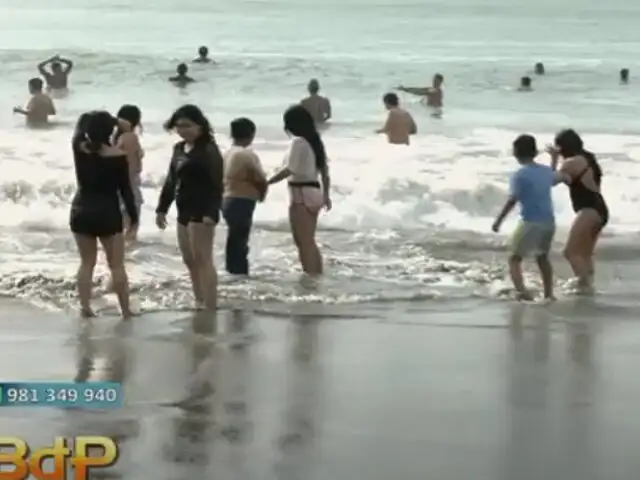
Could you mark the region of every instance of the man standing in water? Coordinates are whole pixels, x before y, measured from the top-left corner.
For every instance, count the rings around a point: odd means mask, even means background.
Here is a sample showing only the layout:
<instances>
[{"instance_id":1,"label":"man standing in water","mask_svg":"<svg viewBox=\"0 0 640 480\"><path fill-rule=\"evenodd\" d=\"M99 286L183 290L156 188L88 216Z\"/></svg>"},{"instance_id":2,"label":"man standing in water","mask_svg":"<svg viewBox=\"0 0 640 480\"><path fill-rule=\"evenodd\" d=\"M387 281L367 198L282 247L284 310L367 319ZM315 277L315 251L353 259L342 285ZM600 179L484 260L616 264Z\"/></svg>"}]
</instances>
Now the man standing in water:
<instances>
[{"instance_id":1,"label":"man standing in water","mask_svg":"<svg viewBox=\"0 0 640 480\"><path fill-rule=\"evenodd\" d=\"M401 91L422 97L421 101L426 101L426 105L432 109L431 117L441 117L443 104L443 91L442 87L444 82L444 78L442 74L436 73L432 80L432 86L428 87L406 87L401 85L397 89Z\"/></svg>"},{"instance_id":2,"label":"man standing in water","mask_svg":"<svg viewBox=\"0 0 640 480\"><path fill-rule=\"evenodd\" d=\"M58 55L56 55L38 64L38 70L45 79L48 91L57 90L66 90L68 87L68 77L74 65L71 60L63 58ZM50 71L48 71L46 67L50 64Z\"/></svg>"},{"instance_id":3,"label":"man standing in water","mask_svg":"<svg viewBox=\"0 0 640 480\"><path fill-rule=\"evenodd\" d=\"M43 81L39 78L33 78L28 82L29 92L32 96L25 108L19 107L15 107L13 111L26 117L27 126L32 127L42 127L48 125L48 116L57 114L53 102L50 97L43 92Z\"/></svg>"},{"instance_id":4,"label":"man standing in water","mask_svg":"<svg viewBox=\"0 0 640 480\"><path fill-rule=\"evenodd\" d=\"M193 78L188 75L188 66L184 63L182 63L177 66L176 71L177 75L170 77L169 81L179 87L184 87L189 84L195 82Z\"/></svg>"},{"instance_id":5,"label":"man standing in water","mask_svg":"<svg viewBox=\"0 0 640 480\"><path fill-rule=\"evenodd\" d=\"M309 93L309 96L303 99L300 103L313 117L317 126L323 124L331 118L332 114L331 105L329 99L319 94L320 87L318 79L311 79L308 84L307 88Z\"/></svg>"},{"instance_id":6,"label":"man standing in water","mask_svg":"<svg viewBox=\"0 0 640 480\"><path fill-rule=\"evenodd\" d=\"M399 144L409 145L410 141L410 135L417 134L417 127L413 118L408 112L400 107L398 96L394 93L386 93L383 98L383 102L388 112L387 118L384 126L376 131L377 134L383 133L387 135L389 143L394 144Z\"/></svg>"}]
</instances>

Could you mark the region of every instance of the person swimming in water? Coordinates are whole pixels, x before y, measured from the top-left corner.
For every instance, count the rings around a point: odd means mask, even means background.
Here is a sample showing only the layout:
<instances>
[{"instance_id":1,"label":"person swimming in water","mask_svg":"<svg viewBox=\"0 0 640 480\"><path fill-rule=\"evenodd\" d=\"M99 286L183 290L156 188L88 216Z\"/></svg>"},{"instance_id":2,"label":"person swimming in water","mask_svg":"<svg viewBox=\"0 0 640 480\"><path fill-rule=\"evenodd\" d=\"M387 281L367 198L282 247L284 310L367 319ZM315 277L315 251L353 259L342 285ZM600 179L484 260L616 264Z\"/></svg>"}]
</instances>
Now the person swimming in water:
<instances>
[{"instance_id":1,"label":"person swimming in water","mask_svg":"<svg viewBox=\"0 0 640 480\"><path fill-rule=\"evenodd\" d=\"M49 91L60 90L64 90L68 89L68 78L74 66L73 62L70 60L56 55L42 62L37 66L38 70L45 80ZM50 66L50 71L45 67Z\"/></svg>"},{"instance_id":2,"label":"person swimming in water","mask_svg":"<svg viewBox=\"0 0 640 480\"><path fill-rule=\"evenodd\" d=\"M205 46L201 46L198 50L198 56L191 62L194 63L216 63L208 56L209 52L208 48Z\"/></svg>"},{"instance_id":3,"label":"person swimming in water","mask_svg":"<svg viewBox=\"0 0 640 480\"><path fill-rule=\"evenodd\" d=\"M436 73L433 77L432 82L432 86L428 87L406 87L401 85L397 89L404 92L419 96L421 97L421 101L426 101L426 105L433 110L430 116L439 118L442 114L444 95L443 88L444 78L442 74Z\"/></svg>"},{"instance_id":4,"label":"person swimming in water","mask_svg":"<svg viewBox=\"0 0 640 480\"><path fill-rule=\"evenodd\" d=\"M410 136L417 133L417 127L413 118L410 113L400 107L398 96L394 93L386 93L383 98L384 105L388 112L384 126L375 132L379 134L386 134L389 143L394 144L399 144L410 145Z\"/></svg>"},{"instance_id":5,"label":"person swimming in water","mask_svg":"<svg viewBox=\"0 0 640 480\"><path fill-rule=\"evenodd\" d=\"M184 105L175 111L164 126L167 131L175 131L183 140L174 145L170 163L156 209L156 225L162 230L167 228L166 216L171 205L175 201L177 209L177 228L178 244L190 276L197 308L205 308L213 312L217 306L217 275L213 259L213 244L215 229L219 221L223 194L223 158L217 145L210 122L196 105Z\"/></svg>"},{"instance_id":6,"label":"person swimming in water","mask_svg":"<svg viewBox=\"0 0 640 480\"><path fill-rule=\"evenodd\" d=\"M532 79L528 76L523 76L520 81L520 85L518 89L519 92L529 92L533 91L532 84Z\"/></svg>"},{"instance_id":7,"label":"person swimming in water","mask_svg":"<svg viewBox=\"0 0 640 480\"><path fill-rule=\"evenodd\" d=\"M123 105L119 110L116 116L118 121L118 125L114 137L114 144L123 151L127 156L129 168L129 174L138 212L138 217L140 220L141 208L143 201L141 186L142 160L144 156L144 151L141 146L137 130L141 127L141 111L136 105ZM133 228L129 229L129 235L126 240L133 241L137 240L137 228L139 223ZM128 226L130 221L127 215L125 218L125 225ZM124 203L122 203L123 214L126 214L126 209Z\"/></svg>"},{"instance_id":8,"label":"person swimming in water","mask_svg":"<svg viewBox=\"0 0 640 480\"><path fill-rule=\"evenodd\" d=\"M537 62L534 67L534 73L537 75L544 75L545 73L545 68L543 63L541 62Z\"/></svg>"},{"instance_id":9,"label":"person swimming in water","mask_svg":"<svg viewBox=\"0 0 640 480\"><path fill-rule=\"evenodd\" d=\"M292 137L283 167L268 180L267 185L273 185L284 180L288 180L290 202L289 207L289 221L293 239L298 251L298 256L304 273L311 275L320 275L323 271L323 259L316 241L316 233L319 214L323 208L330 210L332 206L330 195L330 183L329 170L325 148L312 116L302 105L294 105L286 110L283 117L285 131Z\"/></svg>"},{"instance_id":10,"label":"person swimming in water","mask_svg":"<svg viewBox=\"0 0 640 480\"><path fill-rule=\"evenodd\" d=\"M629 70L628 68L624 68L620 70L620 74L619 75L621 84L628 84L629 82Z\"/></svg>"},{"instance_id":11,"label":"person swimming in water","mask_svg":"<svg viewBox=\"0 0 640 480\"><path fill-rule=\"evenodd\" d=\"M193 78L188 75L188 66L184 63L182 63L177 66L176 71L177 75L170 77L169 81L180 87L184 87L188 84L195 82Z\"/></svg>"},{"instance_id":12,"label":"person swimming in water","mask_svg":"<svg viewBox=\"0 0 640 480\"><path fill-rule=\"evenodd\" d=\"M49 116L56 115L56 110L53 101L47 94L43 93L43 81L39 78L31 78L28 83L29 92L31 96L30 100L25 108L19 107L14 107L13 112L18 114L25 115L27 126L32 127L43 127L49 125Z\"/></svg>"},{"instance_id":13,"label":"person swimming in water","mask_svg":"<svg viewBox=\"0 0 640 480\"><path fill-rule=\"evenodd\" d=\"M75 239L81 262L77 276L77 285L82 317L94 316L90 303L93 283L92 279L97 257L97 245L98 239L103 246L111 274L111 283L118 298L122 316L128 319L132 314L129 302L129 284L124 262L125 256L125 244L123 234L123 220L119 203L122 198L131 222L131 228L135 228L138 222L137 210L129 178L126 153L110 144L118 121L106 111L95 111L80 116L72 141L72 146L77 183L77 189L71 204L70 219L69 225Z\"/></svg>"},{"instance_id":14,"label":"person swimming in water","mask_svg":"<svg viewBox=\"0 0 640 480\"><path fill-rule=\"evenodd\" d=\"M564 252L565 257L570 264L574 273L578 280L578 292L588 294L593 293L593 282L595 271L593 258L596 245L600 235L609 220L609 211L601 191L603 172L594 154L585 149L581 138L573 129L567 129L558 133L555 138L554 145L546 148L551 157L551 167L567 176L571 203L576 216L570 230ZM564 160L558 170L558 164L561 156Z\"/></svg>"},{"instance_id":15,"label":"person swimming in water","mask_svg":"<svg viewBox=\"0 0 640 480\"><path fill-rule=\"evenodd\" d=\"M303 99L300 103L312 116L317 125L321 125L328 121L331 118L332 114L331 104L329 99L319 94L320 87L318 79L311 79L308 84L307 88L310 95Z\"/></svg>"}]
</instances>

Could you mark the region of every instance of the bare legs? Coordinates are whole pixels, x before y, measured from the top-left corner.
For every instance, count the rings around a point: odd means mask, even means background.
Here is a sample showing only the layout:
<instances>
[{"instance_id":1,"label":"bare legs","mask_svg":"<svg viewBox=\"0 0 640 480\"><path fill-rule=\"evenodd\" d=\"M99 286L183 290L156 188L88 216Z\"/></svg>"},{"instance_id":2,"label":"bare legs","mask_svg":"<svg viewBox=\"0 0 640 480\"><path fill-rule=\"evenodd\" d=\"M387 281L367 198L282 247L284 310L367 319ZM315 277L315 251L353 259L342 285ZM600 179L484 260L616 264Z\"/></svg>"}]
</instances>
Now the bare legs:
<instances>
[{"instance_id":1,"label":"bare legs","mask_svg":"<svg viewBox=\"0 0 640 480\"><path fill-rule=\"evenodd\" d=\"M593 260L594 251L600 233L602 220L596 211L592 209L584 209L578 213L572 225L564 252L564 256L570 264L575 276L578 278L578 286L580 290L587 291L593 288L593 278L595 270Z\"/></svg>"},{"instance_id":2,"label":"bare legs","mask_svg":"<svg viewBox=\"0 0 640 480\"><path fill-rule=\"evenodd\" d=\"M525 287L522 272L522 257L513 254L509 259L509 266L511 278L518 295L518 299L523 300L531 300L532 297ZM536 260L540 273L543 284L544 295L545 299L553 299L553 270L547 255L537 255Z\"/></svg>"},{"instance_id":3,"label":"bare legs","mask_svg":"<svg viewBox=\"0 0 640 480\"><path fill-rule=\"evenodd\" d=\"M198 307L204 306L207 310L217 310L217 273L213 261L213 242L215 230L215 225L192 222L188 226L178 225L177 231L179 247L182 255L183 261L190 275L195 300Z\"/></svg>"},{"instance_id":4,"label":"bare legs","mask_svg":"<svg viewBox=\"0 0 640 480\"><path fill-rule=\"evenodd\" d=\"M320 275L323 271L323 263L322 256L315 239L319 211L311 211L303 204L292 204L289 208L289 213L290 225L294 241L298 250L299 258L304 272L311 275Z\"/></svg>"},{"instance_id":5,"label":"bare legs","mask_svg":"<svg viewBox=\"0 0 640 480\"><path fill-rule=\"evenodd\" d=\"M112 236L99 238L104 249L111 274L113 289L117 296L123 318L127 318L131 316L128 279L124 265L125 249L123 234L119 233ZM90 236L74 234L75 239L81 260L77 275L77 287L80 300L81 313L83 317L89 317L94 315L91 306L91 298L93 279L93 274L97 257L97 238Z\"/></svg>"}]
</instances>

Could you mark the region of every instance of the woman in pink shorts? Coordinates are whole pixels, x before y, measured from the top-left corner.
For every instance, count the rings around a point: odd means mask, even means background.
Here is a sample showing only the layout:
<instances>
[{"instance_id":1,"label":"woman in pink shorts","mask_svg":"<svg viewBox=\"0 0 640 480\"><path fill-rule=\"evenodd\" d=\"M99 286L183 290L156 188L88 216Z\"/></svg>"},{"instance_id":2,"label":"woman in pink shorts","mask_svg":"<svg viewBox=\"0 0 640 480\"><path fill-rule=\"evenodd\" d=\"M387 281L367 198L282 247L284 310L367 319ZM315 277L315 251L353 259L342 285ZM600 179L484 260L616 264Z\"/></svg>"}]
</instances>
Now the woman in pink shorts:
<instances>
[{"instance_id":1,"label":"woman in pink shorts","mask_svg":"<svg viewBox=\"0 0 640 480\"><path fill-rule=\"evenodd\" d=\"M329 190L330 186L329 172L324 145L312 117L302 105L296 105L289 108L284 115L284 129L292 138L285 160L285 164L268 182L269 186L287 179L290 193L289 219L293 238L297 248L303 271L311 275L318 275L322 273L323 267L322 257L315 239L318 217L323 207L329 210L331 206Z\"/></svg>"}]
</instances>

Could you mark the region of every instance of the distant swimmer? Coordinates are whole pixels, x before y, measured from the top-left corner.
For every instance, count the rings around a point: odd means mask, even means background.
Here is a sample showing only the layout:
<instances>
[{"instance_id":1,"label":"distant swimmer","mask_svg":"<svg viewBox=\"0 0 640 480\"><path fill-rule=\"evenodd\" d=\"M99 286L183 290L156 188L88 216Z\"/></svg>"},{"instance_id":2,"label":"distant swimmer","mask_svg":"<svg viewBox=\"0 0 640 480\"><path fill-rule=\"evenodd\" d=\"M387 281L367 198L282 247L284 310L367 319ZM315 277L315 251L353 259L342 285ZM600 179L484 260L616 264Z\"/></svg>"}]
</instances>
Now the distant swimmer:
<instances>
[{"instance_id":1,"label":"distant swimmer","mask_svg":"<svg viewBox=\"0 0 640 480\"><path fill-rule=\"evenodd\" d=\"M554 145L547 148L551 158L551 167L567 176L571 203L576 216L571 227L565 248L564 254L578 280L578 293L592 293L595 269L593 259L595 248L601 232L609 221L609 211L601 191L603 172L594 154L585 149L581 138L574 130L568 129L562 131L556 135ZM558 165L560 157L564 160L558 169Z\"/></svg>"},{"instance_id":2,"label":"distant swimmer","mask_svg":"<svg viewBox=\"0 0 640 480\"><path fill-rule=\"evenodd\" d=\"M409 145L410 141L410 135L417 134L417 127L413 118L410 113L400 107L398 96L394 93L386 93L383 98L383 102L388 112L387 118L384 126L375 132L379 134L383 133L387 135L389 143L394 144L400 144Z\"/></svg>"},{"instance_id":3,"label":"distant swimmer","mask_svg":"<svg viewBox=\"0 0 640 480\"><path fill-rule=\"evenodd\" d=\"M177 75L169 78L169 81L177 85L178 86L183 87L196 81L192 77L188 76L188 66L184 63L182 63L177 66L176 71Z\"/></svg>"},{"instance_id":4,"label":"distant swimmer","mask_svg":"<svg viewBox=\"0 0 640 480\"><path fill-rule=\"evenodd\" d=\"M309 96L303 99L300 103L312 116L316 124L319 125L324 123L330 119L332 115L332 111L331 104L328 98L320 95L319 94L320 87L318 79L311 79L308 84L307 88L309 93Z\"/></svg>"},{"instance_id":5,"label":"distant swimmer","mask_svg":"<svg viewBox=\"0 0 640 480\"><path fill-rule=\"evenodd\" d=\"M191 62L194 63L216 63L208 56L209 52L208 48L205 46L201 46L198 50L198 57L197 57Z\"/></svg>"},{"instance_id":6,"label":"distant swimmer","mask_svg":"<svg viewBox=\"0 0 640 480\"><path fill-rule=\"evenodd\" d=\"M68 77L73 68L74 64L71 60L63 58L58 55L56 55L38 64L38 69L40 73L45 79L48 91L55 90L64 90L68 88ZM47 70L46 66L50 66L50 71Z\"/></svg>"},{"instance_id":7,"label":"distant swimmer","mask_svg":"<svg viewBox=\"0 0 640 480\"><path fill-rule=\"evenodd\" d=\"M520 85L518 89L518 91L523 92L530 92L533 90L532 85L532 79L528 76L523 76L520 81Z\"/></svg>"},{"instance_id":8,"label":"distant swimmer","mask_svg":"<svg viewBox=\"0 0 640 480\"><path fill-rule=\"evenodd\" d=\"M543 284L544 297L549 300L553 299L553 269L548 257L551 249L556 229L552 195L552 188L559 183L569 181L568 176L534 161L538 154L535 138L529 135L520 135L513 143L513 154L521 167L512 175L510 183L510 195L503 208L493 224L492 230L497 233L507 215L519 204L521 219L512 236L510 248L510 256L508 261L511 278L519 300L531 300L532 296L525 287L522 271L522 262L525 257L534 256L538 266Z\"/></svg>"},{"instance_id":9,"label":"distant swimmer","mask_svg":"<svg viewBox=\"0 0 640 480\"><path fill-rule=\"evenodd\" d=\"M47 94L43 93L43 81L39 78L31 78L28 83L29 92L32 95L26 107L27 108L15 107L12 111L25 116L27 125L31 127L41 127L49 124L49 116L56 115L56 110L53 101Z\"/></svg>"},{"instance_id":10,"label":"distant swimmer","mask_svg":"<svg viewBox=\"0 0 640 480\"><path fill-rule=\"evenodd\" d=\"M427 106L433 109L431 116L436 117L440 117L442 114L442 110L444 97L443 88L444 78L442 74L438 73L434 75L432 82L432 86L428 87L411 87L399 86L398 90L422 97L422 101L426 101Z\"/></svg>"},{"instance_id":11,"label":"distant swimmer","mask_svg":"<svg viewBox=\"0 0 640 480\"><path fill-rule=\"evenodd\" d=\"M535 64L534 71L536 75L544 75L545 73L545 68L543 63L539 62Z\"/></svg>"},{"instance_id":12,"label":"distant swimmer","mask_svg":"<svg viewBox=\"0 0 640 480\"><path fill-rule=\"evenodd\" d=\"M114 137L114 144L126 154L129 168L129 176L138 212L138 217L140 217L141 209L143 202L141 187L142 160L144 156L144 151L141 146L137 131L141 126L141 112L138 106L132 105L123 105L119 110L117 114L118 125ZM126 240L135 241L137 238L137 228L138 224L129 229L129 234ZM130 224L130 220L127 214L125 205L121 201L121 206L125 222L125 227L128 228Z\"/></svg>"},{"instance_id":13,"label":"distant swimmer","mask_svg":"<svg viewBox=\"0 0 640 480\"><path fill-rule=\"evenodd\" d=\"M623 84L628 84L629 80L629 69L625 68L624 68L620 70L620 83Z\"/></svg>"}]
</instances>

